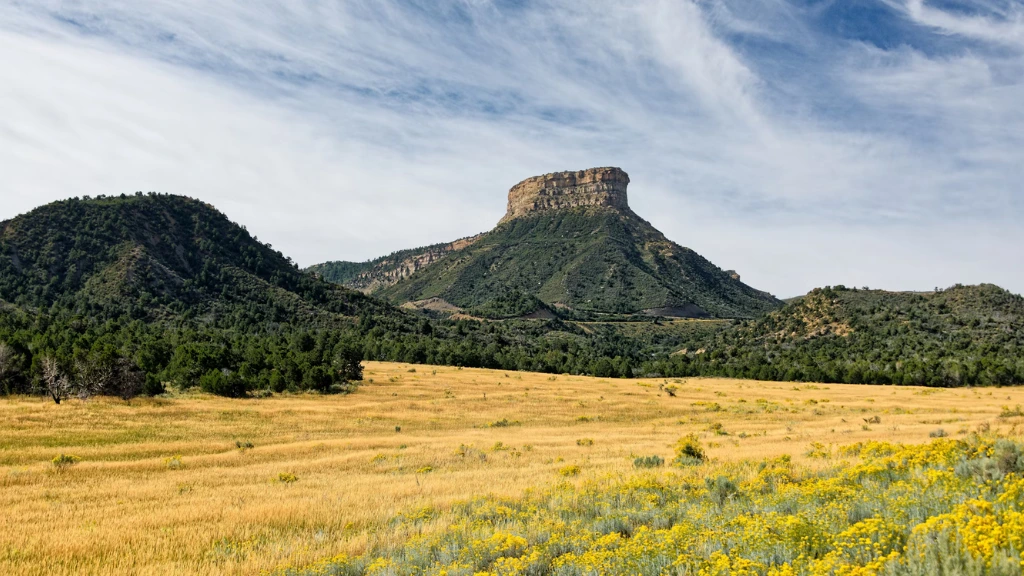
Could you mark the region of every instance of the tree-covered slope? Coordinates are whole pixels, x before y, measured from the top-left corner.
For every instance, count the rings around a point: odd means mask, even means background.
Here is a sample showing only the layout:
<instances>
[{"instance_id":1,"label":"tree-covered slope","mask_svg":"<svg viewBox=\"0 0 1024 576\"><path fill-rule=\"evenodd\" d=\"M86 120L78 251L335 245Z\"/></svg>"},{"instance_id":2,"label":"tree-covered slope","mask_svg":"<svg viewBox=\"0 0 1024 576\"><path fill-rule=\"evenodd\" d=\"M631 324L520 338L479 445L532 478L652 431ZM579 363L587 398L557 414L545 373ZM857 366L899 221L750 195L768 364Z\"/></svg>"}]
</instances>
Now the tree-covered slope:
<instances>
[{"instance_id":1,"label":"tree-covered slope","mask_svg":"<svg viewBox=\"0 0 1024 576\"><path fill-rule=\"evenodd\" d=\"M437 298L466 309L486 307L497 297L507 299L519 293L532 295L548 305L580 311L623 314L646 311L669 316L754 317L779 307L782 303L769 294L751 288L688 248L675 244L631 211L605 207L585 207L543 211L506 221L465 248L451 254L379 293L395 303Z\"/></svg>"},{"instance_id":2,"label":"tree-covered slope","mask_svg":"<svg viewBox=\"0 0 1024 576\"><path fill-rule=\"evenodd\" d=\"M202 318L207 323L236 326L264 322L310 322L357 314L363 309L383 310L388 307L349 290L316 279L299 271L290 260L259 241L208 204L177 195L138 194L59 201L0 224L0 299L26 309L71 311L96 317L112 318L124 315L150 321L178 317Z\"/></svg>"},{"instance_id":3,"label":"tree-covered slope","mask_svg":"<svg viewBox=\"0 0 1024 576\"><path fill-rule=\"evenodd\" d=\"M367 293L372 293L390 286L421 269L430 265L451 253L460 250L475 241L479 236L474 236L451 242L441 243L423 247L398 251L376 259L364 262L332 261L310 266L306 270L330 282Z\"/></svg>"},{"instance_id":4,"label":"tree-covered slope","mask_svg":"<svg viewBox=\"0 0 1024 576\"><path fill-rule=\"evenodd\" d=\"M358 377L358 360L368 359L567 372L633 375L634 358L649 356L640 340L623 339L608 331L590 331L554 320L497 322L431 320L299 271L290 260L254 238L209 205L176 195L140 195L76 199L52 203L0 224L0 393L40 393L56 383L79 392L125 394L126 387L157 394L169 384L183 389L195 386L220 394L241 395L250 391L333 390L340 382Z\"/></svg>"},{"instance_id":5,"label":"tree-covered slope","mask_svg":"<svg viewBox=\"0 0 1024 576\"><path fill-rule=\"evenodd\" d=\"M914 293L848 289L843 287L818 289L759 319L742 323L718 334L700 349L689 349L654 368L667 375L709 374L767 379L862 383L881 383L947 386L1006 384L1024 383L1024 298L993 285L959 286L931 293Z\"/></svg>"}]
</instances>

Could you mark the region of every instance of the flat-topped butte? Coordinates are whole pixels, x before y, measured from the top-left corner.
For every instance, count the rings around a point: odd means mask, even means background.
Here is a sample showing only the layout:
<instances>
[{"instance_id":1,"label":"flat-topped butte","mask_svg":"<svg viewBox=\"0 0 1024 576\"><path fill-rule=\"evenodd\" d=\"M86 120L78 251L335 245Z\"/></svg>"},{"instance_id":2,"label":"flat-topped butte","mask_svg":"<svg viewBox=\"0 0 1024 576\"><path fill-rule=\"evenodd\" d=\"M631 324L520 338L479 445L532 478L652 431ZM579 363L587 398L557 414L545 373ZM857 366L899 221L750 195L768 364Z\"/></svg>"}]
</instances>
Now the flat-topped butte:
<instances>
[{"instance_id":1,"label":"flat-topped butte","mask_svg":"<svg viewBox=\"0 0 1024 576\"><path fill-rule=\"evenodd\" d=\"M526 179L512 187L509 192L507 213L498 224L529 214L541 211L588 206L605 206L628 211L627 186L630 180L626 172L616 167L602 167L583 170L551 173Z\"/></svg>"}]
</instances>

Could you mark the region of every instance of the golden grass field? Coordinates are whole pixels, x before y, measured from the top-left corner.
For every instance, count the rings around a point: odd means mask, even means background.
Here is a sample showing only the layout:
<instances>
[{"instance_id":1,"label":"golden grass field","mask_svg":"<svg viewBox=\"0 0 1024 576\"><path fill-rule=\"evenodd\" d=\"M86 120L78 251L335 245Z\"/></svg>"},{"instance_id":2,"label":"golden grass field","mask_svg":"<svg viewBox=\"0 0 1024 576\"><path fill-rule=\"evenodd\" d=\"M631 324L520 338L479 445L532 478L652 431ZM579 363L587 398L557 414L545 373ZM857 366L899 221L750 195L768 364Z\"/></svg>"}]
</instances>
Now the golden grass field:
<instances>
[{"instance_id":1,"label":"golden grass field","mask_svg":"<svg viewBox=\"0 0 1024 576\"><path fill-rule=\"evenodd\" d=\"M565 480L557 470L571 464L583 470L573 483L605 474L631 474L633 457L656 454L670 460L676 440L687 433L699 433L712 459L737 460L789 453L799 462L812 442L838 445L869 439L919 443L940 427L953 437L987 426L1004 434L1019 434L1011 420L997 418L1003 407L1024 404L1023 389L949 389L848 385L811 385L719 379L625 380L367 362L364 385L348 396L283 395L262 399L233 400L196 394L125 402L104 397L55 405L47 399L20 397L0 399L0 574L252 574L401 540L389 522L394 516L486 494L517 496L529 489ZM60 453L75 455L82 461L60 472L50 461ZM659 388L666 384L679 386L674 398ZM253 449L239 449L235 442L252 442Z\"/></svg>"}]
</instances>

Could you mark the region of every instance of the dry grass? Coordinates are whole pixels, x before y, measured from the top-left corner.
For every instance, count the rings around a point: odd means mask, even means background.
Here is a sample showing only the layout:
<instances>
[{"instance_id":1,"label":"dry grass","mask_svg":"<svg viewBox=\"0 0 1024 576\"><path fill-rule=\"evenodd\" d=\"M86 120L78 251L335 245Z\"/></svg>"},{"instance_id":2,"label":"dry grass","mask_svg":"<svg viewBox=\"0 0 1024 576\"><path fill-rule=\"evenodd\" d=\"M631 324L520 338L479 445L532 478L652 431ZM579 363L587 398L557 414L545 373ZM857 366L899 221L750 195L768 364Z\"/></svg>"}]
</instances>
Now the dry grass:
<instances>
[{"instance_id":1,"label":"dry grass","mask_svg":"<svg viewBox=\"0 0 1024 576\"><path fill-rule=\"evenodd\" d=\"M0 574L249 574L400 540L387 521L396 515L484 494L519 495L526 489L565 480L559 470L579 465L573 483L607 473L631 473L633 457L657 454L669 460L676 439L691 432L699 433L712 459L743 459L788 453L801 460L811 443L842 444L869 439L924 443L938 427L955 437L984 425L1012 435L1024 417L999 417L1004 407L1024 404L1024 389L939 390L904 387L788 384L716 379L621 380L368 362L365 385L350 396L285 396L256 400L233 400L203 396L163 399L70 401L60 406L27 396L0 402ZM60 472L50 461L61 452L82 458ZM673 398L659 389L666 384L678 386ZM252 449L237 449L236 441L253 443Z\"/></svg>"}]
</instances>

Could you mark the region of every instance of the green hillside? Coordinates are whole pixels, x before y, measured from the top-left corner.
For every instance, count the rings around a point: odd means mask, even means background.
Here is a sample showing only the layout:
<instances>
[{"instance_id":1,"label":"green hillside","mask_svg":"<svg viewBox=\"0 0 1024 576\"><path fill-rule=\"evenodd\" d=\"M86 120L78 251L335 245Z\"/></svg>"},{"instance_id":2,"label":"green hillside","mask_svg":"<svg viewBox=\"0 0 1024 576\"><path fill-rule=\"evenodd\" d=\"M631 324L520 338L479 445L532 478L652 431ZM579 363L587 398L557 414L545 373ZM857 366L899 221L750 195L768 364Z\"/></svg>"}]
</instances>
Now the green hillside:
<instances>
[{"instance_id":1,"label":"green hillside","mask_svg":"<svg viewBox=\"0 0 1024 576\"><path fill-rule=\"evenodd\" d=\"M1024 298L993 285L957 286L932 293L914 293L848 289L844 287L818 289L757 320L747 321L715 335L702 349L690 349L650 368L666 375L721 375L775 380L928 385L935 386L1024 384Z\"/></svg>"},{"instance_id":2,"label":"green hillside","mask_svg":"<svg viewBox=\"0 0 1024 576\"><path fill-rule=\"evenodd\" d=\"M181 196L136 194L92 199L73 199L49 204L0 224L0 299L30 310L65 310L107 319L122 316L151 321L187 316L203 318L206 324L237 327L268 322L328 322L366 310L383 311L386 307L355 292L317 280L299 271L288 258L256 240L244 229L207 204Z\"/></svg>"},{"instance_id":3,"label":"green hillside","mask_svg":"<svg viewBox=\"0 0 1024 576\"><path fill-rule=\"evenodd\" d=\"M314 274L329 282L342 285L346 285L355 279L360 275L372 269L383 261L386 261L391 255L371 261L361 262L339 261L331 261L311 266L305 269L306 271ZM407 252L414 252L414 249Z\"/></svg>"},{"instance_id":4,"label":"green hillside","mask_svg":"<svg viewBox=\"0 0 1024 576\"><path fill-rule=\"evenodd\" d=\"M159 393L168 385L237 396L254 391L315 390L327 392L359 376L358 363L363 359L623 376L632 375L640 357L650 357L654 339L626 339L609 330L588 329L553 319L488 322L429 319L299 271L294 264L207 204L180 195L139 195L74 199L44 206L0 224L0 393L41 393L47 389L46 362L55 361L55 380L69 383L68 389L108 394ZM691 340L673 335L660 347Z\"/></svg>"},{"instance_id":5,"label":"green hillside","mask_svg":"<svg viewBox=\"0 0 1024 576\"><path fill-rule=\"evenodd\" d=\"M549 306L581 312L627 314L645 312L658 315L692 317L756 317L779 307L782 303L769 294L751 288L688 248L675 244L634 213L606 207L589 207L542 211L506 221L473 243L379 293L394 303L440 298L463 309L487 309L495 298L520 299L519 294L530 294Z\"/></svg>"},{"instance_id":6,"label":"green hillside","mask_svg":"<svg viewBox=\"0 0 1024 576\"><path fill-rule=\"evenodd\" d=\"M434 297L461 305L466 312L457 318L410 312L300 271L289 260L204 203L177 195L137 195L59 201L0 224L0 393L42 393L50 377L91 393L161 392L167 385L237 396L256 391L344 390L345 382L359 378L359 361L366 359L608 376L723 376L796 381L861 382L950 386L1024 383L1024 299L994 286L957 287L933 293L902 293L834 288L819 289L778 309L774 298L749 288L694 253L669 242L640 218L601 207L548 211L511 220L383 292L395 300ZM720 317L765 310L755 319L665 321L636 314L594 315L602 321L589 321L584 312L629 301L619 312L691 304Z\"/></svg>"}]
</instances>

